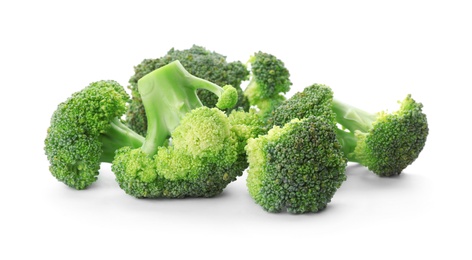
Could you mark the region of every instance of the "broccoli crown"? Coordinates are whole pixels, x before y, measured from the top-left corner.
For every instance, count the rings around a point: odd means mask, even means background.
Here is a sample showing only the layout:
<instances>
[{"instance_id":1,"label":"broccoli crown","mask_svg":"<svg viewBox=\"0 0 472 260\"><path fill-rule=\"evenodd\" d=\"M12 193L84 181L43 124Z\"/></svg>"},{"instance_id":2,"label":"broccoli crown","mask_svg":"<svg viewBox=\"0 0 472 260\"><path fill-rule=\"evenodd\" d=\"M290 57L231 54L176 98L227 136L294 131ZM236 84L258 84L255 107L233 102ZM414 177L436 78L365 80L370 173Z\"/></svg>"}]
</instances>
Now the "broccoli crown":
<instances>
[{"instance_id":1,"label":"broccoli crown","mask_svg":"<svg viewBox=\"0 0 472 260\"><path fill-rule=\"evenodd\" d=\"M135 135L131 132L127 132L126 128L117 118L126 112L126 103L129 98L123 87L114 81L98 81L75 93L64 102L59 104L52 116L45 141L45 152L50 163L50 170L52 175L69 186L78 189L84 189L96 180L101 162L110 160L103 157L104 153L114 153L114 149L127 144L137 146L142 143L143 138Z\"/></svg>"},{"instance_id":2,"label":"broccoli crown","mask_svg":"<svg viewBox=\"0 0 472 260\"><path fill-rule=\"evenodd\" d=\"M332 110L333 92L330 87L322 84L314 84L307 87L301 92L298 92L291 97L274 110L268 122L272 125L282 126L289 122L295 118L305 118L311 116L316 116L326 118L334 123L335 119L335 115Z\"/></svg>"},{"instance_id":3,"label":"broccoli crown","mask_svg":"<svg viewBox=\"0 0 472 260\"><path fill-rule=\"evenodd\" d=\"M200 107L188 112L172 133L171 140L167 146L160 146L156 154L151 157L141 149L132 149L126 146L118 151L112 165L112 169L120 186L126 193L139 198L150 198L165 197L172 198L195 197L210 197L219 194L231 182L241 175L247 165L244 154L238 150L239 142L235 132L226 114L216 108Z\"/></svg>"},{"instance_id":4,"label":"broccoli crown","mask_svg":"<svg viewBox=\"0 0 472 260\"><path fill-rule=\"evenodd\" d=\"M127 115L127 120L129 125L139 133L143 135L147 132L147 122L145 112L138 89L138 82L142 77L151 72L174 61L178 60L187 69L189 73L195 76L212 82L218 85L230 85L234 87L238 95L238 102L234 108L240 107L247 111L249 107L249 105L240 86L242 81L248 78L249 72L243 64L239 61L231 62L227 62L226 57L218 53L210 51L200 46L194 45L189 49L179 50L171 49L165 56L155 59L145 59L138 65L134 67L135 74L129 80L132 97L131 103ZM198 89L197 94L203 105L210 107L215 107L219 99L210 92L204 89Z\"/></svg>"},{"instance_id":5,"label":"broccoli crown","mask_svg":"<svg viewBox=\"0 0 472 260\"><path fill-rule=\"evenodd\" d=\"M311 116L301 120L295 119L281 127L275 126L265 135L250 139L246 147L249 165L247 180L247 187L252 198L268 212L279 212L283 210L292 213L316 212L325 208L345 179L345 170L347 162L340 145L337 141L335 132L331 123L325 119Z\"/></svg>"},{"instance_id":6,"label":"broccoli crown","mask_svg":"<svg viewBox=\"0 0 472 260\"><path fill-rule=\"evenodd\" d=\"M250 82L244 92L248 99L250 105L258 108L263 118L267 117L271 112L274 109L285 100L284 94L289 91L292 84L290 80L290 75L288 70L282 61L273 55L259 51L252 56L251 57L248 62L251 66Z\"/></svg>"},{"instance_id":7,"label":"broccoli crown","mask_svg":"<svg viewBox=\"0 0 472 260\"><path fill-rule=\"evenodd\" d=\"M380 176L391 176L400 174L402 170L415 161L424 147L429 131L426 115L422 111L423 104L417 102L408 95L401 103L400 109L392 113L380 112L377 117L377 120L373 122L369 131L365 132L355 131L355 135L358 140L357 144L351 157L375 173Z\"/></svg>"}]
</instances>

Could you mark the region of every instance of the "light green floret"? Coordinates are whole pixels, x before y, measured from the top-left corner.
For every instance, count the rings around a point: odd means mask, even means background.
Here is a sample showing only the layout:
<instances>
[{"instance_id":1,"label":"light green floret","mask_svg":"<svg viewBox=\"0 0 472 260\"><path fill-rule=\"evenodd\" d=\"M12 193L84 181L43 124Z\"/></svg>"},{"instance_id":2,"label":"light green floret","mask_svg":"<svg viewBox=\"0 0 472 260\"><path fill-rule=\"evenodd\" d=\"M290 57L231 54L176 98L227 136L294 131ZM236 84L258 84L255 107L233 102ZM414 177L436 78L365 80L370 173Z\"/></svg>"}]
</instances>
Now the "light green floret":
<instances>
[{"instance_id":1,"label":"light green floret","mask_svg":"<svg viewBox=\"0 0 472 260\"><path fill-rule=\"evenodd\" d=\"M231 134L231 129L229 121L227 117L224 113L218 113L216 109L202 109L200 108L193 111L182 120L180 125L176 128L172 134L172 143L175 149L180 150L184 150L193 156L211 156L225 148L224 147L226 143L222 141Z\"/></svg>"},{"instance_id":2,"label":"light green floret","mask_svg":"<svg viewBox=\"0 0 472 260\"><path fill-rule=\"evenodd\" d=\"M224 113L215 108L211 109L206 107L202 107L194 110L187 114L183 119L181 123L172 134L172 145L168 147L160 147L155 159L158 173L169 179L188 178L194 177L199 171L204 163L211 163L223 165L230 165L237 160L238 154L237 148L238 146L235 134L231 130L231 126L227 117Z\"/></svg>"},{"instance_id":3,"label":"light green floret","mask_svg":"<svg viewBox=\"0 0 472 260\"><path fill-rule=\"evenodd\" d=\"M237 102L234 89L230 86L222 88L215 84L189 74L179 62L175 61L144 76L138 82L138 87L146 113L148 125L146 138L141 148L135 149L125 148L118 150L112 165L112 169L121 188L130 195L141 198L150 198L167 197L172 198L195 197L210 197L219 194L231 182L241 175L247 166L244 150L240 149L242 140L240 140L227 115L218 108L209 108L202 105L197 95L196 89L205 89L212 92L220 98L218 105L222 108L229 108Z\"/></svg>"},{"instance_id":4,"label":"light green floret","mask_svg":"<svg viewBox=\"0 0 472 260\"><path fill-rule=\"evenodd\" d=\"M299 213L316 212L325 208L346 178L344 173L347 161L342 152L340 144L336 141L336 135L331 123L322 118L310 117L301 120L295 119L282 127L275 126L267 134L249 140L246 148L249 165L247 180L247 185L249 193L256 203L269 212L275 212L286 211L292 213Z\"/></svg>"},{"instance_id":5,"label":"light green floret","mask_svg":"<svg viewBox=\"0 0 472 260\"><path fill-rule=\"evenodd\" d=\"M210 197L220 193L229 182L235 180L237 176L241 176L244 169L240 166L245 157L237 152L239 145L228 119L224 113L216 108L200 107L191 111L183 118L181 123L175 130L176 135L171 136L172 140L169 146L161 146L155 155L150 157L140 149L133 150L126 148L119 150L112 167L122 188L129 194L138 197L164 197L179 198L192 196L197 197Z\"/></svg>"},{"instance_id":6,"label":"light green floret","mask_svg":"<svg viewBox=\"0 0 472 260\"><path fill-rule=\"evenodd\" d=\"M240 144L239 151L244 153L244 148L250 138L254 138L260 135L267 133L267 127L265 122L257 113L254 109L251 109L247 112L240 110L234 110L229 114L228 118L232 126L232 130L235 132Z\"/></svg>"}]
</instances>

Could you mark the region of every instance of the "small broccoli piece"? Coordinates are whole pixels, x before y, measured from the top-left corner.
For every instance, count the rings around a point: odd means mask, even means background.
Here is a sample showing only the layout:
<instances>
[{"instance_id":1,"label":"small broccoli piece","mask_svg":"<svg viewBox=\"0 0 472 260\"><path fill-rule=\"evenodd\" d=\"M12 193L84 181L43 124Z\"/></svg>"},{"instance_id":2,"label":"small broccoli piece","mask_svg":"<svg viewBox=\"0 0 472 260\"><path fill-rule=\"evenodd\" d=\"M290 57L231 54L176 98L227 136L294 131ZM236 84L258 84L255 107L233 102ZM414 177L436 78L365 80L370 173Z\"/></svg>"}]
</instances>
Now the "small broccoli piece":
<instances>
[{"instance_id":1,"label":"small broccoli piece","mask_svg":"<svg viewBox=\"0 0 472 260\"><path fill-rule=\"evenodd\" d=\"M97 179L101 162L112 162L116 150L124 146L139 147L143 144L144 138L131 130L118 119L126 112L126 103L129 98L123 87L114 81L98 81L91 84L80 91L75 93L64 102L59 104L52 116L45 141L45 152L50 163L50 171L53 176L67 185L76 189L85 189Z\"/></svg>"},{"instance_id":2,"label":"small broccoli piece","mask_svg":"<svg viewBox=\"0 0 472 260\"><path fill-rule=\"evenodd\" d=\"M179 50L171 49L165 56L155 59L145 59L138 65L134 67L135 74L129 80L132 97L130 105L126 114L128 125L137 132L142 135L146 134L147 127L146 114L138 89L138 82L142 77L151 72L176 60L180 61L189 73L195 76L209 81L221 86L230 85L234 87L238 95L238 101L234 108L241 108L246 111L249 109L249 105L240 86L242 81L248 78L249 72L243 64L239 61L231 62L227 62L226 57L218 53L210 51L200 46L194 45L189 49ZM215 107L219 98L206 89L197 89L197 95L204 106L211 107ZM233 108L225 110L230 112Z\"/></svg>"},{"instance_id":3,"label":"small broccoli piece","mask_svg":"<svg viewBox=\"0 0 472 260\"><path fill-rule=\"evenodd\" d=\"M332 90L327 86L319 84L315 84L294 95L282 105L275 110L270 121L276 125L282 125L293 118L302 118L310 116L317 116L326 118L332 121L333 125L341 126L337 130L338 141L343 145L343 150L349 161L359 163L380 176L391 176L400 174L406 167L415 161L424 147L429 130L426 116L422 111L422 104L414 101L409 94L401 104L400 109L393 113L381 112L376 114L367 112L341 102L333 98Z\"/></svg>"},{"instance_id":4,"label":"small broccoli piece","mask_svg":"<svg viewBox=\"0 0 472 260\"><path fill-rule=\"evenodd\" d=\"M139 80L138 87L146 113L148 123L147 134L142 147L135 149L127 147L118 150L112 165L112 169L120 186L127 194L140 198L151 198L164 197L173 198L196 197L210 197L219 194L228 184L236 179L247 167L246 154L240 150L240 141L227 115L219 109L203 106L198 97L196 90L202 88L210 91L220 97L217 103L224 108L229 108L237 103L234 87L229 86L221 87L211 82L191 75L182 65L179 61L174 61L146 75Z\"/></svg>"},{"instance_id":5,"label":"small broccoli piece","mask_svg":"<svg viewBox=\"0 0 472 260\"><path fill-rule=\"evenodd\" d=\"M325 208L345 179L345 170L347 162L340 145L337 141L335 131L331 123L323 118L309 117L301 120L295 119L281 127L276 126L270 130L267 135L262 135L256 138L249 139L246 149L249 165L247 180L247 186L251 197L268 212L279 212L285 210L291 213L299 213L316 212Z\"/></svg>"},{"instance_id":6,"label":"small broccoli piece","mask_svg":"<svg viewBox=\"0 0 472 260\"><path fill-rule=\"evenodd\" d=\"M286 100L284 94L289 91L292 84L289 78L290 76L289 72L282 61L273 55L259 51L252 56L251 57L248 62L250 65L250 81L244 93L248 100L250 105L258 108L261 117L265 119L269 117L273 110Z\"/></svg>"},{"instance_id":7,"label":"small broccoli piece","mask_svg":"<svg viewBox=\"0 0 472 260\"><path fill-rule=\"evenodd\" d=\"M323 117L334 123L335 119L335 115L332 110L333 92L330 87L322 84L314 84L307 87L301 92L296 93L274 110L268 121L270 125L282 126L289 122L293 119L297 118L301 119L310 116Z\"/></svg>"},{"instance_id":8,"label":"small broccoli piece","mask_svg":"<svg viewBox=\"0 0 472 260\"><path fill-rule=\"evenodd\" d=\"M373 114L364 111L336 100L333 101L333 109L336 114L336 121L345 128L338 130L338 138L343 145L343 149L349 160L350 161L359 163L380 176L392 176L400 174L405 168L416 160L425 145L429 131L426 115L422 111L423 105L411 98L411 94L406 97L400 104L402 105L396 112L390 113L383 111L379 113Z\"/></svg>"},{"instance_id":9,"label":"small broccoli piece","mask_svg":"<svg viewBox=\"0 0 472 260\"><path fill-rule=\"evenodd\" d=\"M247 140L267 133L267 127L266 123L253 108L247 112L242 110L234 110L229 114L228 118L232 126L232 130L235 132L237 137L239 141L240 147L238 150L241 153L245 153L244 149L247 143Z\"/></svg>"}]
</instances>

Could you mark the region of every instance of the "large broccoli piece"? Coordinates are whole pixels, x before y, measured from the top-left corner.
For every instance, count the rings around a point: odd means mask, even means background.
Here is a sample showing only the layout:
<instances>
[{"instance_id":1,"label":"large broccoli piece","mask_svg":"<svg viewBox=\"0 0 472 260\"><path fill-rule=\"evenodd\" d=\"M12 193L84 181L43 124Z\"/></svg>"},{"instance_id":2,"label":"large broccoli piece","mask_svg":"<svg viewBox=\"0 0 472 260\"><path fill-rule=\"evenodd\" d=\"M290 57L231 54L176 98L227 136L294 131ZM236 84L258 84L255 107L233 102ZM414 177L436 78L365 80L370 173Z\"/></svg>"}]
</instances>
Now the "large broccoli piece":
<instances>
[{"instance_id":1,"label":"large broccoli piece","mask_svg":"<svg viewBox=\"0 0 472 260\"><path fill-rule=\"evenodd\" d=\"M289 91L292 84L290 80L290 73L281 60L274 56L274 55L259 51L252 55L248 62L250 66L250 81L244 92L244 93L248 100L250 105L257 108L261 117L266 120L275 108L282 104L286 99L284 94Z\"/></svg>"},{"instance_id":2,"label":"large broccoli piece","mask_svg":"<svg viewBox=\"0 0 472 260\"><path fill-rule=\"evenodd\" d=\"M316 212L325 208L345 179L345 170L347 162L340 145L337 141L335 131L331 123L324 118L308 117L301 120L295 119L281 127L275 126L265 135L250 139L246 147L249 165L247 180L248 189L252 198L268 212L279 212L285 210L291 213L297 213Z\"/></svg>"},{"instance_id":3,"label":"large broccoli piece","mask_svg":"<svg viewBox=\"0 0 472 260\"><path fill-rule=\"evenodd\" d=\"M319 116L331 119L333 123L340 126L337 130L338 141L343 145L343 150L349 161L359 163L380 176L391 176L400 174L405 168L416 160L425 145L429 129L426 116L422 111L422 104L417 102L408 95L401 103L399 110L392 113L383 111L378 113L370 113L341 102L333 98L332 90L326 85L315 84L306 88L301 92L296 94L275 110L270 121L276 125L282 125L292 118L302 118L310 116Z\"/></svg>"},{"instance_id":4,"label":"large broccoli piece","mask_svg":"<svg viewBox=\"0 0 472 260\"><path fill-rule=\"evenodd\" d=\"M245 122L250 121L250 114L236 115L230 120L227 114L216 108L210 108L202 105L195 91L201 88L210 91L219 97L217 107L224 109L233 107L237 101L237 91L230 86L221 87L211 82L192 75L186 70L179 61L174 61L142 77L138 82L138 88L147 117L147 135L142 147L135 149L128 147L118 150L112 165L112 169L120 186L126 193L139 198L148 198L165 197L172 198L195 197L210 197L219 194L230 182L235 180L247 167L246 157L243 147L246 137L253 137L247 131L253 130L240 126ZM241 121L238 117L247 118Z\"/></svg>"},{"instance_id":5,"label":"large broccoli piece","mask_svg":"<svg viewBox=\"0 0 472 260\"><path fill-rule=\"evenodd\" d=\"M226 57L221 54L210 51L200 46L194 45L189 49L179 50L171 49L165 56L154 59L145 59L138 65L134 67L135 74L129 80L132 97L129 109L126 114L127 120L127 124L138 133L145 136L147 129L147 122L146 113L138 89L138 81L147 74L178 59L189 73L195 76L209 81L221 86L230 85L236 89L238 94L238 102L234 107L228 110L228 112L235 108L242 108L247 112L249 105L240 86L242 81L247 79L249 72L243 64L239 61L231 62L227 62ZM204 106L211 107L215 107L218 99L213 93L204 89L198 89L197 94Z\"/></svg>"},{"instance_id":6,"label":"large broccoli piece","mask_svg":"<svg viewBox=\"0 0 472 260\"><path fill-rule=\"evenodd\" d=\"M91 84L80 91L75 93L63 103L59 104L52 116L45 141L45 151L50 164L50 172L60 181L76 189L85 189L97 179L101 162L112 162L116 150L124 146L139 147L143 144L144 138L131 130L118 119L126 112L126 103L129 98L123 87L114 81L98 81Z\"/></svg>"}]
</instances>

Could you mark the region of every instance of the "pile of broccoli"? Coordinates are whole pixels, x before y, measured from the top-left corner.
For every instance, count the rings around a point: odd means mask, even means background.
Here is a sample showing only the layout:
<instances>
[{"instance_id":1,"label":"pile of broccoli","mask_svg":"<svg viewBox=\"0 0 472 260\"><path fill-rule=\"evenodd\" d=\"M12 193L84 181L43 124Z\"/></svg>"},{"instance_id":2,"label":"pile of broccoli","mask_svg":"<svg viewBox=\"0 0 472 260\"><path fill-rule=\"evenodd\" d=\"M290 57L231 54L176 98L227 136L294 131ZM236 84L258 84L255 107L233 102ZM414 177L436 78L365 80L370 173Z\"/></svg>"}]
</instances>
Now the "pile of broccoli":
<instances>
[{"instance_id":1,"label":"pile of broccoli","mask_svg":"<svg viewBox=\"0 0 472 260\"><path fill-rule=\"evenodd\" d=\"M145 60L135 67L135 73L129 81L130 97L123 86L111 79L93 82L58 105L52 116L45 140L45 152L50 164L49 170L56 179L75 189L85 189L97 180L101 163L111 163L111 168L121 189L128 194L137 198L160 198L211 197L218 195L231 183L247 172L246 183L250 197L267 212L309 213L324 209L345 180L348 162L358 163L379 176L386 177L398 175L418 158L426 142L429 130L426 116L422 110L422 105L407 94L397 111L370 113L337 100L331 88L322 84L314 84L288 98L286 94L292 85L289 71L281 60L273 55L259 51L250 56L247 62L227 62L225 56L196 45L184 50L171 50L160 58Z\"/></svg>"}]
</instances>

